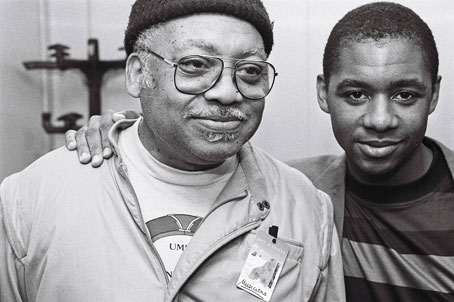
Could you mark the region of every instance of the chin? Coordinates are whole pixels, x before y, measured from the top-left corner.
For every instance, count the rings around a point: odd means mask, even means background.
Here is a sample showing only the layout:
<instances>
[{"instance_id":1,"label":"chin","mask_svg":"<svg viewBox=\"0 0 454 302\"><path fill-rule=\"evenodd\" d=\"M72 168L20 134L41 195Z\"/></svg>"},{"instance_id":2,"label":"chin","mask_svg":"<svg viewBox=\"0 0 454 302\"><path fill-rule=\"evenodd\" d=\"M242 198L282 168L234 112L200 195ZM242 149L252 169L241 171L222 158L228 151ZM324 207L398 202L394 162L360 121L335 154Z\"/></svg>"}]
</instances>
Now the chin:
<instances>
[{"instance_id":1,"label":"chin","mask_svg":"<svg viewBox=\"0 0 454 302\"><path fill-rule=\"evenodd\" d=\"M238 153L241 148L240 144L229 142L229 143L218 141L219 142L209 143L209 146L203 145L198 146L206 146L206 148L199 149L197 153L197 157L206 161L215 162L220 162Z\"/></svg>"},{"instance_id":2,"label":"chin","mask_svg":"<svg viewBox=\"0 0 454 302\"><path fill-rule=\"evenodd\" d=\"M395 174L396 170L397 167L391 163L382 163L375 161L373 162L363 162L360 166L356 166L357 171L359 171L359 174L363 176L364 178L381 179L387 179L391 177Z\"/></svg>"}]
</instances>

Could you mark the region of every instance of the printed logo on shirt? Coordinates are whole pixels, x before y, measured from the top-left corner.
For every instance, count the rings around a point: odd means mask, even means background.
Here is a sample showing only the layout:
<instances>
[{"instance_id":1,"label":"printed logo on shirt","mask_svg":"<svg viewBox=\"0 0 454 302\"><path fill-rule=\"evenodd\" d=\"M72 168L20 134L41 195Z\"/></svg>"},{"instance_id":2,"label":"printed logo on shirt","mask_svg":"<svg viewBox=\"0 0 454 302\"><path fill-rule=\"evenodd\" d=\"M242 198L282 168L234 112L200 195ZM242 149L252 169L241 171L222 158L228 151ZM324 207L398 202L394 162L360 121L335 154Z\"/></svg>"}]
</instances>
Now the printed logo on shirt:
<instances>
[{"instance_id":1,"label":"printed logo on shirt","mask_svg":"<svg viewBox=\"0 0 454 302\"><path fill-rule=\"evenodd\" d=\"M184 214L171 214L148 221L146 224L151 236L151 238L162 260L167 271L167 275L171 278L173 273L173 270L182 254L184 252L192 237L202 221L202 217Z\"/></svg>"},{"instance_id":2,"label":"printed logo on shirt","mask_svg":"<svg viewBox=\"0 0 454 302\"><path fill-rule=\"evenodd\" d=\"M146 223L151 236L152 241L154 242L160 238L175 235L183 235L192 236L198 228L202 220L202 217L184 214L170 214L165 216L154 219Z\"/></svg>"}]
</instances>

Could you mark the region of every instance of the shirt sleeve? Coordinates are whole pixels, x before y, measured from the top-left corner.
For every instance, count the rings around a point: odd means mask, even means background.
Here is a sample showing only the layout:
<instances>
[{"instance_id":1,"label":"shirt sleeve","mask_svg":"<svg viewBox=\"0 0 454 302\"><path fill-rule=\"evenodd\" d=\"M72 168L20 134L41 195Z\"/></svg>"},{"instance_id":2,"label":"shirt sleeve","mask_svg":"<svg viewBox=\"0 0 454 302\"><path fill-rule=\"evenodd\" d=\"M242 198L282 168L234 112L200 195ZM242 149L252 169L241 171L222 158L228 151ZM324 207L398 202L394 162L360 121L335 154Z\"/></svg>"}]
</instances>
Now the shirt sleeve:
<instances>
[{"instance_id":1,"label":"shirt sleeve","mask_svg":"<svg viewBox=\"0 0 454 302\"><path fill-rule=\"evenodd\" d=\"M8 234L8 230L5 207L0 198L0 301L5 302L21 302L27 300L22 298L24 293L20 290L24 288L24 267L21 261L17 257L13 249L11 242L11 238Z\"/></svg>"}]
</instances>

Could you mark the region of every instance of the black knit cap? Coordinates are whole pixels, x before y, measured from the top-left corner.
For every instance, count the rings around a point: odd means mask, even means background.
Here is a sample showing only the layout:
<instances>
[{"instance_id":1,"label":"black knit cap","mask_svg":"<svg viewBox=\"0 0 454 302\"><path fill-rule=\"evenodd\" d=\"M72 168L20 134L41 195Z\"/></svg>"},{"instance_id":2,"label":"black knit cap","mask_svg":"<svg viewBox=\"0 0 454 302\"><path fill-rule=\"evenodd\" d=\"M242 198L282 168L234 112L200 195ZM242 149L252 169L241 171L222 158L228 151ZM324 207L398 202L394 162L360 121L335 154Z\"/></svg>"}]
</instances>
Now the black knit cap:
<instances>
[{"instance_id":1,"label":"black knit cap","mask_svg":"<svg viewBox=\"0 0 454 302\"><path fill-rule=\"evenodd\" d=\"M273 28L266 10L261 0L137 0L132 7L125 36L124 44L127 55L131 54L135 43L141 32L156 24L170 20L178 17L200 13L217 13L231 15L248 22L255 26L261 35L264 43L266 53L270 54L273 44Z\"/></svg>"}]
</instances>

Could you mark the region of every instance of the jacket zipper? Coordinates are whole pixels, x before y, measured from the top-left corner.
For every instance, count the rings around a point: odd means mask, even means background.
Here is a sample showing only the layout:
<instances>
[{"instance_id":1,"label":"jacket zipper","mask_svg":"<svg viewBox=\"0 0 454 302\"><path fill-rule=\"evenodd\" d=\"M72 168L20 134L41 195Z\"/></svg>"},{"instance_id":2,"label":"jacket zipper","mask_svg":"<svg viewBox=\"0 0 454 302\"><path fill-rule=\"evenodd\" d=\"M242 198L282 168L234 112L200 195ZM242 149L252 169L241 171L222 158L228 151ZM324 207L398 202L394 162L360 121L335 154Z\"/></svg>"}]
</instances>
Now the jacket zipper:
<instances>
[{"instance_id":1,"label":"jacket zipper","mask_svg":"<svg viewBox=\"0 0 454 302\"><path fill-rule=\"evenodd\" d=\"M139 217L140 221L145 228L146 229L148 228L147 227L143 219L139 202L135 192L131 183L124 170L122 166L124 164L120 164L119 170L121 175L123 176L131 192L138 207L139 211ZM166 281L166 289L169 282L169 278L168 278L166 269L160 256L149 236L146 236L152 251L158 260L161 267L161 272L163 273L165 281Z\"/></svg>"}]
</instances>

